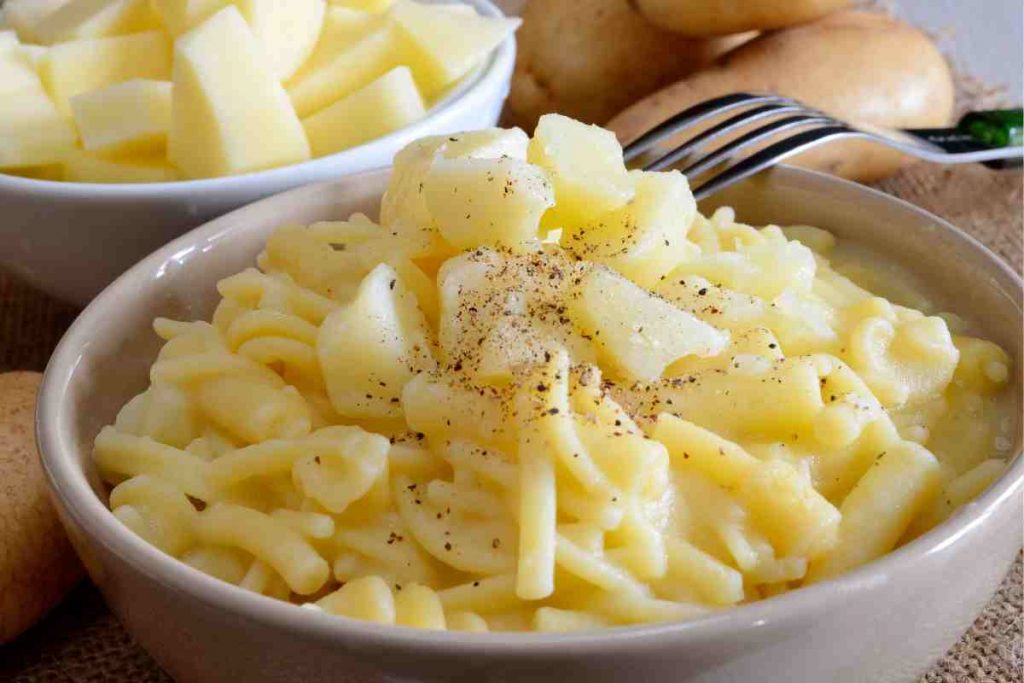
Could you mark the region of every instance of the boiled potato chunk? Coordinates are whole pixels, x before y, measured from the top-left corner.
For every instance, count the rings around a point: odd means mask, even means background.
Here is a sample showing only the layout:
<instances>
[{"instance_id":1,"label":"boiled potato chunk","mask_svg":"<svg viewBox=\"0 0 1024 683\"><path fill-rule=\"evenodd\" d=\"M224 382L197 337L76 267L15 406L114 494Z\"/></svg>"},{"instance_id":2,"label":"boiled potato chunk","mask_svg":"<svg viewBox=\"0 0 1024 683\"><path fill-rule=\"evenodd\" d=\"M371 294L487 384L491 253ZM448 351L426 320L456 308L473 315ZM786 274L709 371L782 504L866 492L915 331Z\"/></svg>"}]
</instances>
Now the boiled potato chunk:
<instances>
[{"instance_id":1,"label":"boiled potato chunk","mask_svg":"<svg viewBox=\"0 0 1024 683\"><path fill-rule=\"evenodd\" d=\"M606 268L597 266L584 276L569 297L569 313L582 332L593 338L606 362L626 378L649 381L660 378L666 367L680 358L690 355L705 357L719 354L729 344L729 334L709 325Z\"/></svg>"},{"instance_id":2,"label":"boiled potato chunk","mask_svg":"<svg viewBox=\"0 0 1024 683\"><path fill-rule=\"evenodd\" d=\"M549 114L541 117L529 146L528 160L546 170L550 175L554 187L557 204L552 212L557 226L574 227L588 222L607 212L620 208L633 197L634 188L624 164L622 148L614 134L597 126L587 125L558 114Z\"/></svg>"},{"instance_id":3,"label":"boiled potato chunk","mask_svg":"<svg viewBox=\"0 0 1024 683\"><path fill-rule=\"evenodd\" d=\"M136 153L159 150L165 146L171 119L171 92L172 86L170 82L139 79L133 79L74 97L71 102L75 122L82 140L82 147L88 151L108 153Z\"/></svg>"},{"instance_id":4,"label":"boiled potato chunk","mask_svg":"<svg viewBox=\"0 0 1024 683\"><path fill-rule=\"evenodd\" d=\"M375 13L382 13L388 10L394 2L394 0L328 0L333 5L346 8L350 8L366 12Z\"/></svg>"},{"instance_id":5,"label":"boiled potato chunk","mask_svg":"<svg viewBox=\"0 0 1024 683\"><path fill-rule=\"evenodd\" d=\"M696 204L685 177L677 171L666 173L649 173L636 171L631 174L631 181L635 186L635 197L627 204L576 228L563 231L561 242L566 249L584 259L604 263L643 287L652 288L681 261L699 249L685 238L697 211Z\"/></svg>"},{"instance_id":6,"label":"boiled potato chunk","mask_svg":"<svg viewBox=\"0 0 1024 683\"><path fill-rule=\"evenodd\" d=\"M299 117L307 117L364 86L398 65L396 37L392 29L385 25L372 32L348 48L311 70L304 71L301 78L293 79L288 85L288 94Z\"/></svg>"},{"instance_id":7,"label":"boiled potato chunk","mask_svg":"<svg viewBox=\"0 0 1024 683\"><path fill-rule=\"evenodd\" d=\"M442 91L445 87L466 75L490 52L514 32L521 22L517 19L483 17L474 14L470 16L460 12L440 11L435 7L406 0L398 0L392 8L392 18L401 36L415 74L425 95L431 97Z\"/></svg>"},{"instance_id":8,"label":"boiled potato chunk","mask_svg":"<svg viewBox=\"0 0 1024 683\"><path fill-rule=\"evenodd\" d=\"M494 159L440 159L435 161L424 181L424 196L428 210L436 221L442 237L455 248L464 249L485 245L492 246L499 245L519 249L537 238L541 216L555 201L552 187L543 171L528 163L512 158Z\"/></svg>"},{"instance_id":9,"label":"boiled potato chunk","mask_svg":"<svg viewBox=\"0 0 1024 683\"><path fill-rule=\"evenodd\" d=\"M257 41L261 46L274 72L280 80L284 80L292 76L312 53L318 41L323 23L325 7L324 0L291 0L284 2L277 0L236 0L236 4L249 25Z\"/></svg>"},{"instance_id":10,"label":"boiled potato chunk","mask_svg":"<svg viewBox=\"0 0 1024 683\"><path fill-rule=\"evenodd\" d=\"M504 156L524 161L529 139L522 130L495 128L449 135L423 138L408 145L395 156L392 176L381 202L381 222L402 239L413 257L444 255L452 250L441 238L436 223L427 208L424 192L424 181L436 157L452 159L459 158L495 159Z\"/></svg>"},{"instance_id":11,"label":"boiled potato chunk","mask_svg":"<svg viewBox=\"0 0 1024 683\"><path fill-rule=\"evenodd\" d=\"M180 179L176 169L165 161L163 156L145 156L107 157L80 150L76 150L67 156L64 162L64 178L69 181L93 183L139 183L168 182Z\"/></svg>"},{"instance_id":12,"label":"boiled potato chunk","mask_svg":"<svg viewBox=\"0 0 1024 683\"><path fill-rule=\"evenodd\" d=\"M191 29L230 3L230 0L150 0L154 10L160 17L165 27L175 36Z\"/></svg>"},{"instance_id":13,"label":"boiled potato chunk","mask_svg":"<svg viewBox=\"0 0 1024 683\"><path fill-rule=\"evenodd\" d=\"M358 145L409 125L425 116L426 108L408 66L394 69L370 84L303 121L313 156L319 157Z\"/></svg>"},{"instance_id":14,"label":"boiled potato chunk","mask_svg":"<svg viewBox=\"0 0 1024 683\"><path fill-rule=\"evenodd\" d=\"M152 11L147 0L72 0L35 25L33 30L36 40L44 44L50 44L78 39L119 35L127 34L159 28L159 21Z\"/></svg>"},{"instance_id":15,"label":"boiled potato chunk","mask_svg":"<svg viewBox=\"0 0 1024 683\"><path fill-rule=\"evenodd\" d=\"M16 31L22 40L38 40L34 30L42 20L66 4L70 0L7 0L3 7L3 16L8 24Z\"/></svg>"},{"instance_id":16,"label":"boiled potato chunk","mask_svg":"<svg viewBox=\"0 0 1024 683\"><path fill-rule=\"evenodd\" d=\"M168 157L187 177L197 178L239 174L303 161L310 157L309 146L300 122L278 80L269 67L255 38L236 8L227 7L176 41L173 79L174 97L168 147Z\"/></svg>"},{"instance_id":17,"label":"boiled potato chunk","mask_svg":"<svg viewBox=\"0 0 1024 683\"><path fill-rule=\"evenodd\" d=\"M417 373L432 369L436 364L432 355L427 324L415 298L392 267L381 263L365 277L353 299L329 315L320 328L317 343L317 352L332 406L342 416L362 418L383 418L400 416L402 388Z\"/></svg>"},{"instance_id":18,"label":"boiled potato chunk","mask_svg":"<svg viewBox=\"0 0 1024 683\"><path fill-rule=\"evenodd\" d=\"M21 54L17 51L17 43L0 52L0 96L10 94L31 91L43 92L40 80L31 63Z\"/></svg>"},{"instance_id":19,"label":"boiled potato chunk","mask_svg":"<svg viewBox=\"0 0 1024 683\"><path fill-rule=\"evenodd\" d=\"M135 78L166 80L171 76L171 43L162 31L148 31L124 36L79 40L59 44L50 48L40 65L40 75L58 110L71 117L70 99L76 95Z\"/></svg>"},{"instance_id":20,"label":"boiled potato chunk","mask_svg":"<svg viewBox=\"0 0 1024 683\"><path fill-rule=\"evenodd\" d=\"M2 95L3 105L0 109L0 168L39 167L59 162L74 149L75 135L68 121L58 111L41 87L37 83L35 88Z\"/></svg>"}]
</instances>

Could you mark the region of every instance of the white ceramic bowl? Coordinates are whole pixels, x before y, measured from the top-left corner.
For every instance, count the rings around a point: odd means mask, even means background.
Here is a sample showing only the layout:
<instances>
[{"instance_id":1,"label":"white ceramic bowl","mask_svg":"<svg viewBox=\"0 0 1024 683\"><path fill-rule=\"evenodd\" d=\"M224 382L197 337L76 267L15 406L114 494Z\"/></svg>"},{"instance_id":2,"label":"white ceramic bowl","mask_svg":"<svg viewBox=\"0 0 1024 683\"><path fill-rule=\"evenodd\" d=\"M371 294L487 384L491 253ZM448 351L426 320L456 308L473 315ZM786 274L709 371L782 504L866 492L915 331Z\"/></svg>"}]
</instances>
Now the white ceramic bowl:
<instances>
[{"instance_id":1,"label":"white ceramic bowl","mask_svg":"<svg viewBox=\"0 0 1024 683\"><path fill-rule=\"evenodd\" d=\"M490 59L434 107L421 121L355 148L307 162L249 174L210 179L147 184L100 184L45 181L0 174L0 264L47 292L69 302L84 305L118 275L150 252L181 234L217 216L261 198L302 185L334 179L357 172L390 166L395 153L411 141L426 136L493 126L497 121L508 92L515 59L515 40L510 38L492 53ZM485 16L502 16L501 11L489 0L466 0Z\"/></svg>"},{"instance_id":2,"label":"white ceramic bowl","mask_svg":"<svg viewBox=\"0 0 1024 683\"><path fill-rule=\"evenodd\" d=\"M209 316L216 301L215 281L250 265L269 232L283 222L311 222L363 211L373 215L387 176L379 172L298 189L242 208L177 239L131 269L94 300L68 332L50 361L39 401L38 436L44 463L61 517L88 570L130 632L172 676L181 681L509 681L663 681L788 683L792 681L878 682L911 681L952 645L992 594L1020 547L1024 469L1018 440L1014 462L997 482L938 528L884 558L831 581L688 622L641 626L573 635L439 633L370 624L306 610L219 582L160 552L128 531L110 513L91 461L91 440L130 396L143 388L159 343L149 326L156 315L190 319ZM986 336L1004 346L1014 358L1014 386L1019 408L1021 363L1021 281L982 246L936 217L870 189L807 171L779 169L717 198L736 207L741 220L819 225L893 255L918 274L951 310L970 314Z\"/></svg>"}]
</instances>

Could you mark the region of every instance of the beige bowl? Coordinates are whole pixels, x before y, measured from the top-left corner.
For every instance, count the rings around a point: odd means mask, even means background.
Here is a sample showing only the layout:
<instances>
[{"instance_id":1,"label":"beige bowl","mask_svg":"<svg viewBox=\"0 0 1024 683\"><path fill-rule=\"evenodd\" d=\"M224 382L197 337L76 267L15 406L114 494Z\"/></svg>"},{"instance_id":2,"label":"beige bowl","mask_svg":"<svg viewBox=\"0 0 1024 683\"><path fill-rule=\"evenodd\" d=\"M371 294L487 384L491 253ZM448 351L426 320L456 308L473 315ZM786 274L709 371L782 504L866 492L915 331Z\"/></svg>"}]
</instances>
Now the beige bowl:
<instances>
[{"instance_id":1,"label":"beige bowl","mask_svg":"<svg viewBox=\"0 0 1024 683\"><path fill-rule=\"evenodd\" d=\"M377 172L294 190L244 207L181 237L136 265L93 301L65 336L50 362L39 401L38 436L54 498L71 537L91 575L130 632L172 676L182 681L505 680L596 681L840 681L856 682L911 681L956 641L991 595L1021 546L1023 466L1018 440L1015 461L995 484L938 528L884 558L834 580L688 622L622 628L576 635L439 633L370 624L306 610L219 582L165 555L128 531L110 513L90 458L92 438L130 396L144 387L159 344L149 325L156 315L188 319L209 317L216 300L215 281L252 264L267 235L281 223L343 218L355 210L374 214L387 175ZM1014 387L1019 404L1021 362L1021 281L980 244L939 219L909 205L864 187L805 171L779 169L716 198L736 207L746 221L815 224L889 254L916 272L948 308L971 316L986 336L1009 349L1015 360Z\"/></svg>"}]
</instances>

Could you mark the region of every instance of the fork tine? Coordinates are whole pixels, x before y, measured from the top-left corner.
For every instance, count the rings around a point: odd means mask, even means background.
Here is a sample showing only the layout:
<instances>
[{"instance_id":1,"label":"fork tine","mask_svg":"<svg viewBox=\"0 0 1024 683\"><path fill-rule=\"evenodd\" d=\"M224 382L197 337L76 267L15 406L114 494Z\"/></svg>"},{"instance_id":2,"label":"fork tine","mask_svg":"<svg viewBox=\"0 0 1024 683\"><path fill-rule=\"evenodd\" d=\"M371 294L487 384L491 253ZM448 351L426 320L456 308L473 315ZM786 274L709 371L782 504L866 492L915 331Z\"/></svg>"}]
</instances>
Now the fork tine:
<instances>
[{"instance_id":1,"label":"fork tine","mask_svg":"<svg viewBox=\"0 0 1024 683\"><path fill-rule=\"evenodd\" d=\"M865 137L864 133L834 121L834 125L801 132L771 145L734 164L719 174L713 177L694 190L694 195L698 200L702 199L805 150L829 140L846 137Z\"/></svg>"},{"instance_id":2,"label":"fork tine","mask_svg":"<svg viewBox=\"0 0 1024 683\"><path fill-rule=\"evenodd\" d=\"M658 170L674 166L685 157L697 151L713 140L765 118L793 112L803 112L809 114L819 113L799 104L768 104L745 111L730 118L704 131L645 166L645 171Z\"/></svg>"},{"instance_id":3,"label":"fork tine","mask_svg":"<svg viewBox=\"0 0 1024 683\"><path fill-rule=\"evenodd\" d=\"M736 93L716 98L699 103L673 116L639 137L624 148L624 158L628 162L649 150L660 141L690 126L715 116L726 113L740 107L756 104L797 104L790 99L772 95L755 95L747 93Z\"/></svg>"},{"instance_id":4,"label":"fork tine","mask_svg":"<svg viewBox=\"0 0 1024 683\"><path fill-rule=\"evenodd\" d=\"M819 123L836 124L837 122L827 116L809 114L805 115L789 116L766 124L749 132L705 156L682 170L683 174L690 178L698 176L737 153L753 145L766 140L778 133L791 129ZM653 168L651 170L661 170Z\"/></svg>"}]
</instances>

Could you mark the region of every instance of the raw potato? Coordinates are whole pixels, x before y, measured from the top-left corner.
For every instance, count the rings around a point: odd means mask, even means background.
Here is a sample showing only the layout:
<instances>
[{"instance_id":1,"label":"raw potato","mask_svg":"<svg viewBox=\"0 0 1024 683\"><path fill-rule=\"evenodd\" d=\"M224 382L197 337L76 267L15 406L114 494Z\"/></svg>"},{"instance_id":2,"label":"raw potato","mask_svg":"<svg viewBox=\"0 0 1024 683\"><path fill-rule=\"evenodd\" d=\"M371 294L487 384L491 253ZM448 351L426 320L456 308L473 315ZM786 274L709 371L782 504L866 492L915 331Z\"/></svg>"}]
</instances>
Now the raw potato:
<instances>
[{"instance_id":1,"label":"raw potato","mask_svg":"<svg viewBox=\"0 0 1024 683\"><path fill-rule=\"evenodd\" d=\"M850 11L838 13L816 22L765 35L724 56L718 63L654 94L620 113L608 125L624 144L690 105L727 93L768 91L791 97L839 118L853 122L893 127L939 127L947 125L953 112L954 92L949 66L933 42L923 32L884 15ZM831 144L796 157L795 165L826 171L843 177L863 181L879 180L899 169L906 162L905 156L871 142L845 142Z\"/></svg>"},{"instance_id":2,"label":"raw potato","mask_svg":"<svg viewBox=\"0 0 1024 683\"><path fill-rule=\"evenodd\" d=\"M834 11L851 6L851 0L763 0L663 0L631 0L640 13L655 25L691 37L704 37L725 35L747 31L776 29L821 18Z\"/></svg>"},{"instance_id":3,"label":"raw potato","mask_svg":"<svg viewBox=\"0 0 1024 683\"><path fill-rule=\"evenodd\" d=\"M49 500L43 471L35 445L34 432L35 399L42 376L34 372L10 372L0 374L0 644L9 642L32 625L61 600L82 575L82 569L67 539Z\"/></svg>"},{"instance_id":4,"label":"raw potato","mask_svg":"<svg viewBox=\"0 0 1024 683\"><path fill-rule=\"evenodd\" d=\"M590 123L602 123L629 104L710 63L724 52L747 39L741 36L710 40L690 40L655 27L641 17L627 0L534 0L524 9L522 26L518 32L518 56L506 113L511 123L531 132L540 114L556 112Z\"/></svg>"}]
</instances>

